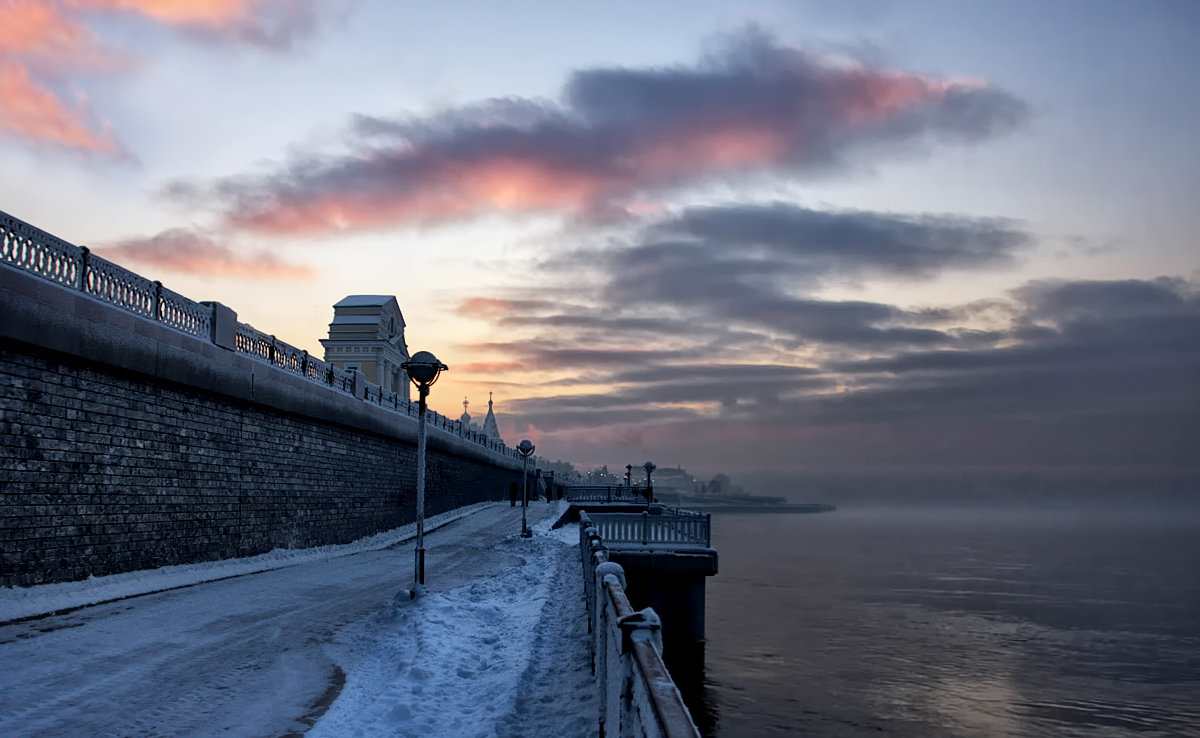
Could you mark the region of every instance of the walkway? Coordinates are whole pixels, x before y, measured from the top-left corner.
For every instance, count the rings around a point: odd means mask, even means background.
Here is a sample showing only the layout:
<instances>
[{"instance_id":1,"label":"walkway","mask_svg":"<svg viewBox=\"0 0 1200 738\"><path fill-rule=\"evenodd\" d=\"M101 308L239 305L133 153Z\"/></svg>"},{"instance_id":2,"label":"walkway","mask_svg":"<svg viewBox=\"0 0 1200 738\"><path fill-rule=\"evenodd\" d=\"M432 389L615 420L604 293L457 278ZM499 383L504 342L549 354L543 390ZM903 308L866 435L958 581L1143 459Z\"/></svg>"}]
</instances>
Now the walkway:
<instances>
[{"instance_id":1,"label":"walkway","mask_svg":"<svg viewBox=\"0 0 1200 738\"><path fill-rule=\"evenodd\" d=\"M533 540L519 540L520 509L496 504L427 535L427 596L414 602L392 598L411 583L412 543L82 608L65 614L0 625L0 735L243 736L354 736L591 735L595 725L577 552L567 548L571 535L548 531L553 506L542 503L529 507L536 534ZM556 711L536 707L553 694Z\"/></svg>"}]
</instances>

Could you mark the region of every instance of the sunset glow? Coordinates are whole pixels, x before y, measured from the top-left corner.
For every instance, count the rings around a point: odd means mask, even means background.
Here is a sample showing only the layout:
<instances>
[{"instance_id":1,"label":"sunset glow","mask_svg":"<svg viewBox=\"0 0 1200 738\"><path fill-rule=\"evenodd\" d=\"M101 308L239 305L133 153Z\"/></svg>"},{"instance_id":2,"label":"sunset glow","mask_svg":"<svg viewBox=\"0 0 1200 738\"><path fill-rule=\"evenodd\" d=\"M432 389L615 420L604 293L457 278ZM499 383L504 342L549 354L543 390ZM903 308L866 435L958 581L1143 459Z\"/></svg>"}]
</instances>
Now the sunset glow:
<instances>
[{"instance_id":1,"label":"sunset glow","mask_svg":"<svg viewBox=\"0 0 1200 738\"><path fill-rule=\"evenodd\" d=\"M464 394L476 410L492 391L506 441L536 434L548 455L589 465L665 455L697 472L735 466L779 479L817 468L1191 468L1178 440L1194 436L1194 336L1200 334L1192 173L1200 167L1185 131L1197 105L1169 71L1196 67L1193 21L1155 2L1141 11L1106 3L1086 14L1070 3L1042 4L1037 23L1003 3L887 4L624 2L526 16L501 3L442 6L363 0L1 0L0 13L0 164L5 172L2 209L197 300L219 300L256 328L318 356L336 301L353 294L395 294L404 313L409 348L432 350L451 367L430 401L455 417Z\"/></svg>"}]
</instances>

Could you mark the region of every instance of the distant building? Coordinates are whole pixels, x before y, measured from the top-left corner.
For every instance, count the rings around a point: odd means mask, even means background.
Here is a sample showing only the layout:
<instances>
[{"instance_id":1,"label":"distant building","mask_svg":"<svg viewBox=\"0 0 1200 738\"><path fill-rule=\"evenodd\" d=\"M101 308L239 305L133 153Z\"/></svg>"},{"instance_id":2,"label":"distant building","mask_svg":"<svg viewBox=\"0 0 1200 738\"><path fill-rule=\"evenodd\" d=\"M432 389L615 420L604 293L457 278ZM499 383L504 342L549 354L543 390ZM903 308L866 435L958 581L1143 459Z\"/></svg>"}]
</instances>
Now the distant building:
<instances>
[{"instance_id":1,"label":"distant building","mask_svg":"<svg viewBox=\"0 0 1200 738\"><path fill-rule=\"evenodd\" d=\"M405 322L395 297L384 295L351 295L334 304L334 320L329 325L329 337L320 341L325 351L325 360L342 369L353 369L361 373L366 380L409 399L409 379L401 364L410 358L404 335Z\"/></svg>"},{"instance_id":2,"label":"distant building","mask_svg":"<svg viewBox=\"0 0 1200 738\"><path fill-rule=\"evenodd\" d=\"M459 418L465 428L480 431L489 438L498 441L503 442L499 433L496 419L493 408L493 404L492 393L489 392L488 411L485 417L482 427L473 421L468 411L469 403L465 396L463 402L464 412Z\"/></svg>"},{"instance_id":3,"label":"distant building","mask_svg":"<svg viewBox=\"0 0 1200 738\"><path fill-rule=\"evenodd\" d=\"M658 468L653 474L652 479L655 490L660 494L668 492L687 494L694 493L696 486L696 479L680 466L676 468Z\"/></svg>"},{"instance_id":4,"label":"distant building","mask_svg":"<svg viewBox=\"0 0 1200 738\"><path fill-rule=\"evenodd\" d=\"M492 393L489 391L488 411L484 421L483 430L485 435L498 441L502 441L498 429L496 418L493 411L493 406Z\"/></svg>"}]
</instances>

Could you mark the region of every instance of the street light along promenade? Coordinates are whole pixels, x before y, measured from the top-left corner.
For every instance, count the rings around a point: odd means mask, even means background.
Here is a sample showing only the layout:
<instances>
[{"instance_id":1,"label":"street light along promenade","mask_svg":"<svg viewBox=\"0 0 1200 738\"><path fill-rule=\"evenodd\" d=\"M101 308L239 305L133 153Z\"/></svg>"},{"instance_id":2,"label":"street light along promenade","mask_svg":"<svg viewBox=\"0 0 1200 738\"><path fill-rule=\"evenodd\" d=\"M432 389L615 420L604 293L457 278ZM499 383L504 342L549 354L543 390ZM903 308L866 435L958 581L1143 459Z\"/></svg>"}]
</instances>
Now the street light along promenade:
<instances>
[{"instance_id":1,"label":"street light along promenade","mask_svg":"<svg viewBox=\"0 0 1200 738\"><path fill-rule=\"evenodd\" d=\"M524 439L520 443L517 448L518 453L522 456L523 464L523 486L522 521L522 526L521 537L526 538L532 537L532 533L527 524L527 510L529 497L528 492L527 469L529 457L533 454L535 447L528 439Z\"/></svg>"},{"instance_id":2,"label":"street light along promenade","mask_svg":"<svg viewBox=\"0 0 1200 738\"><path fill-rule=\"evenodd\" d=\"M646 474L646 509L648 513L650 511L653 498L653 489L651 479L652 472L658 467L651 461L646 461L643 466Z\"/></svg>"},{"instance_id":3,"label":"street light along promenade","mask_svg":"<svg viewBox=\"0 0 1200 738\"><path fill-rule=\"evenodd\" d=\"M425 574L425 551L423 543L425 503L426 443L426 402L430 387L434 384L442 371L446 371L450 367L440 362L431 352L419 351L401 365L418 389L419 410L418 415L417 483L416 515L417 533L414 555L414 580L413 587L410 591L410 598L414 599L424 592Z\"/></svg>"}]
</instances>

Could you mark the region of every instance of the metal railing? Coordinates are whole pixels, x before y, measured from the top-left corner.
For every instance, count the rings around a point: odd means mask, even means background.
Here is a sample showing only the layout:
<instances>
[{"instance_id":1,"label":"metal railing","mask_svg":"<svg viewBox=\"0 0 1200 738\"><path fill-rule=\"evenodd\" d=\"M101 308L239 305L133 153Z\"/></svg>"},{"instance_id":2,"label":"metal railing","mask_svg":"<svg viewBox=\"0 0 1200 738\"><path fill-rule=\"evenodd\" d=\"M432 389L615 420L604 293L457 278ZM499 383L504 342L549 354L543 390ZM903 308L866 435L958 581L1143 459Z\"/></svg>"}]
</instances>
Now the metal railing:
<instances>
[{"instance_id":1,"label":"metal railing","mask_svg":"<svg viewBox=\"0 0 1200 738\"><path fill-rule=\"evenodd\" d=\"M599 690L599 733L603 736L650 738L699 738L700 734L663 660L661 622L652 607L635 612L626 594L626 582L622 566L610 561L603 537L587 513L580 512L580 544L592 647L592 668Z\"/></svg>"},{"instance_id":2,"label":"metal railing","mask_svg":"<svg viewBox=\"0 0 1200 738\"><path fill-rule=\"evenodd\" d=\"M567 499L573 502L645 502L645 488L636 486L628 487L621 485L574 485L567 487Z\"/></svg>"},{"instance_id":3,"label":"metal railing","mask_svg":"<svg viewBox=\"0 0 1200 738\"><path fill-rule=\"evenodd\" d=\"M711 548L711 515L690 512L655 514L644 513L592 513L590 517L603 539L613 546L639 545L644 546L693 547Z\"/></svg>"},{"instance_id":4,"label":"metal railing","mask_svg":"<svg viewBox=\"0 0 1200 738\"><path fill-rule=\"evenodd\" d=\"M203 340L212 341L216 305L195 302L135 273L8 214L0 210L0 263L26 272ZM356 378L353 372L340 369L247 324L237 323L234 334L234 351L375 405L416 418L418 405L399 394ZM507 458L519 459L516 450L435 411L427 410L426 418L428 426L459 437ZM362 391L356 395L356 384Z\"/></svg>"}]
</instances>

